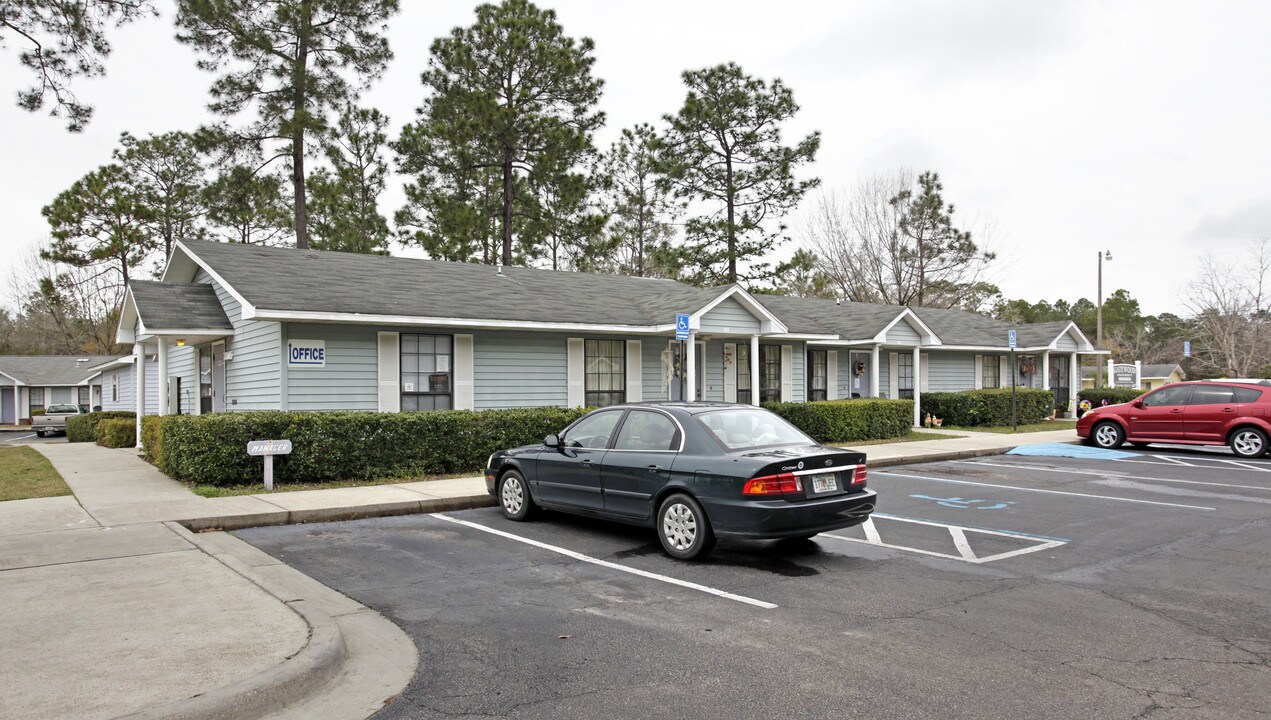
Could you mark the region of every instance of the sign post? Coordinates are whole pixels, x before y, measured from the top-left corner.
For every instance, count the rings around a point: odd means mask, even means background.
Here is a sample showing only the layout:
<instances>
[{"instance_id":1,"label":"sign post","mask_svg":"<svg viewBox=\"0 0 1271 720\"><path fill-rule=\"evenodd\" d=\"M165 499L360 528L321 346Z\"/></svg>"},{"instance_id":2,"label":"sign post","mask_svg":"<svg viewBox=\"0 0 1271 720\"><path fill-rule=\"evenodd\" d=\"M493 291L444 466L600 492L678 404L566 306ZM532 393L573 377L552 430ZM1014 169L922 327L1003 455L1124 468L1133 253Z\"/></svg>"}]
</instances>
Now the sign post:
<instances>
[{"instance_id":1,"label":"sign post","mask_svg":"<svg viewBox=\"0 0 1271 720\"><path fill-rule=\"evenodd\" d=\"M264 484L267 491L273 491L273 456L290 454L292 450L291 440L263 440L261 441L250 441L247 445L247 453L251 456L264 456Z\"/></svg>"},{"instance_id":2,"label":"sign post","mask_svg":"<svg viewBox=\"0 0 1271 720\"><path fill-rule=\"evenodd\" d=\"M1008 330L1008 345L1010 349L1011 359L1011 370L1012 374L1011 381L1012 399L1011 403L1012 409L1012 423L1013 431L1017 431L1017 393L1016 389L1018 373L1016 365L1017 331L1013 328Z\"/></svg>"}]
</instances>

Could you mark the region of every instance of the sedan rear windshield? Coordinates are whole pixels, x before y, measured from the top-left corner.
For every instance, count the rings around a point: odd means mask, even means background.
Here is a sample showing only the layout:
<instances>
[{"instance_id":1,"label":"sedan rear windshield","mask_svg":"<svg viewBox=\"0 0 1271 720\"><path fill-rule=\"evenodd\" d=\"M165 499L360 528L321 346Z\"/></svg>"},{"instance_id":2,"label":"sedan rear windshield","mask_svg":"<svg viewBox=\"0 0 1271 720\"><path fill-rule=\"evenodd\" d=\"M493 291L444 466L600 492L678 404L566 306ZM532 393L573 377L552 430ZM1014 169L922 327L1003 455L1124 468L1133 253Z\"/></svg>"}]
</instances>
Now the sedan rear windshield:
<instances>
[{"instance_id":1,"label":"sedan rear windshield","mask_svg":"<svg viewBox=\"0 0 1271 720\"><path fill-rule=\"evenodd\" d=\"M771 412L757 408L738 408L713 411L696 415L695 419L708 430L723 445L730 450L741 450L759 447L798 444L815 444L812 439L789 423Z\"/></svg>"},{"instance_id":2,"label":"sedan rear windshield","mask_svg":"<svg viewBox=\"0 0 1271 720\"><path fill-rule=\"evenodd\" d=\"M52 414L55 413L78 413L78 408L74 405L51 405L46 409L46 413Z\"/></svg>"}]
</instances>

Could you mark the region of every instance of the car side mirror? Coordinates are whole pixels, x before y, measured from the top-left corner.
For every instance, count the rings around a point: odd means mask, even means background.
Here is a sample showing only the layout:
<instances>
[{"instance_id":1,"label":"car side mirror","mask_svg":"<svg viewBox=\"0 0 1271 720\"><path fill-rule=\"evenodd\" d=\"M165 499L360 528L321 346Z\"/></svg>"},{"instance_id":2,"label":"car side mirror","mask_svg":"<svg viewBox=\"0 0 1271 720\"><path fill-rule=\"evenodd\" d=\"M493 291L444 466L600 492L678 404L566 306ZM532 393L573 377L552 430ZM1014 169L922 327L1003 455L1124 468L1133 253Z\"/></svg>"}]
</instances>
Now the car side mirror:
<instances>
[{"instance_id":1,"label":"car side mirror","mask_svg":"<svg viewBox=\"0 0 1271 720\"><path fill-rule=\"evenodd\" d=\"M1144 404L1142 399L1136 399L1131 402L1133 407L1138 408L1142 408Z\"/></svg>"},{"instance_id":2,"label":"car side mirror","mask_svg":"<svg viewBox=\"0 0 1271 720\"><path fill-rule=\"evenodd\" d=\"M544 445L549 448L559 448L560 442L558 436L555 434L548 434L544 439Z\"/></svg>"}]
</instances>

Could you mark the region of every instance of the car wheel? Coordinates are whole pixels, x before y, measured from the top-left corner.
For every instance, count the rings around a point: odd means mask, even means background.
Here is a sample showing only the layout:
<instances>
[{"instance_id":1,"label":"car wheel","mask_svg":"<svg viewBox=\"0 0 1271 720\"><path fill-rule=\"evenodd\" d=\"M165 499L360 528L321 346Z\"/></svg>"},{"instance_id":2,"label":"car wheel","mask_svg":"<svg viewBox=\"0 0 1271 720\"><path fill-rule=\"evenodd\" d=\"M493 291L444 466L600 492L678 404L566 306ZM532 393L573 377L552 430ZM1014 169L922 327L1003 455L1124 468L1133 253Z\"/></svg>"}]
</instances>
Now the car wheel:
<instances>
[{"instance_id":1,"label":"car wheel","mask_svg":"<svg viewBox=\"0 0 1271 720\"><path fill-rule=\"evenodd\" d=\"M1113 449L1121 446L1124 441L1124 432L1121 427L1117 423L1110 421L1105 421L1095 426L1091 433L1091 438L1096 446L1107 449Z\"/></svg>"},{"instance_id":2,"label":"car wheel","mask_svg":"<svg viewBox=\"0 0 1271 720\"><path fill-rule=\"evenodd\" d=\"M706 516L699 503L686 494L676 493L665 499L660 507L657 518L657 532L663 548L668 554L677 559L687 560L703 557L710 553L715 544L715 537Z\"/></svg>"},{"instance_id":3,"label":"car wheel","mask_svg":"<svg viewBox=\"0 0 1271 720\"><path fill-rule=\"evenodd\" d=\"M1268 442L1267 434L1257 428L1248 427L1237 430L1230 438L1229 445L1234 454L1243 458L1259 458L1267 452Z\"/></svg>"},{"instance_id":4,"label":"car wheel","mask_svg":"<svg viewBox=\"0 0 1271 720\"><path fill-rule=\"evenodd\" d=\"M42 431L36 431L36 436L40 438L44 438L46 434Z\"/></svg>"},{"instance_id":5,"label":"car wheel","mask_svg":"<svg viewBox=\"0 0 1271 720\"><path fill-rule=\"evenodd\" d=\"M534 507L527 485L523 477L516 470L509 470L502 477L499 487L499 497L500 507L505 517L514 521L522 521L526 519L532 514Z\"/></svg>"}]
</instances>

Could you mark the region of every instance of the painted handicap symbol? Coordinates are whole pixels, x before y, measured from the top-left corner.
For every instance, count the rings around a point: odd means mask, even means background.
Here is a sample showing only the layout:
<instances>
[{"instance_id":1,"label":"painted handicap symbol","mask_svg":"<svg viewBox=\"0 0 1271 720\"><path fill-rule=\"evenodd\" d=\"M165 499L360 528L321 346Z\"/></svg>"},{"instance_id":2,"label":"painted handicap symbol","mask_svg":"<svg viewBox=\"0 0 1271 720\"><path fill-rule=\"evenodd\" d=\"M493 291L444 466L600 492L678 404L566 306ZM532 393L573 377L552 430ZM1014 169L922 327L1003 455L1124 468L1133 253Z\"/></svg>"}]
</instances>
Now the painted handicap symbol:
<instances>
[{"instance_id":1,"label":"painted handicap symbol","mask_svg":"<svg viewBox=\"0 0 1271 720\"><path fill-rule=\"evenodd\" d=\"M1013 501L997 502L993 504L979 505L982 503L987 503L991 501L979 499L964 499L959 497L941 498L918 494L911 494L910 497L917 499L931 500L942 506L959 509L964 509L973 508L979 510L987 510L1002 509L1012 505L1017 504Z\"/></svg>"}]
</instances>

